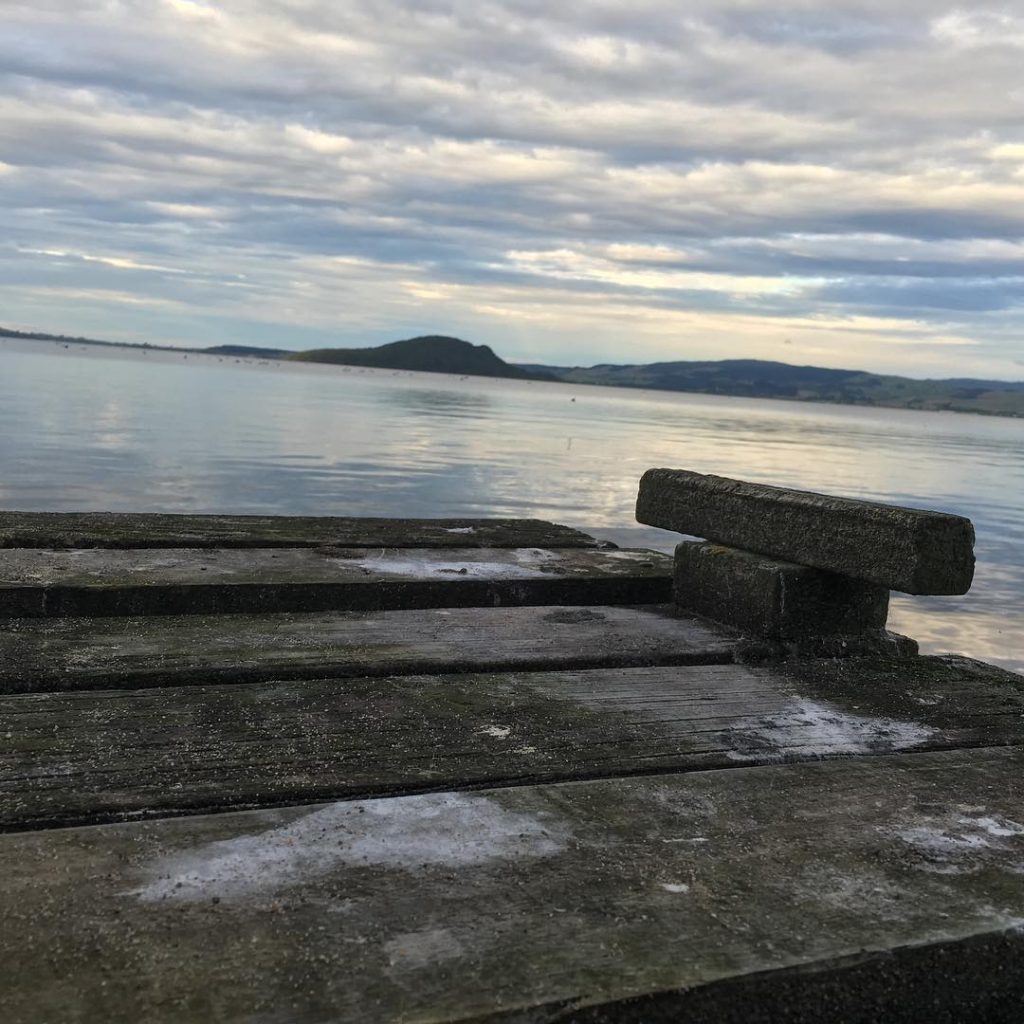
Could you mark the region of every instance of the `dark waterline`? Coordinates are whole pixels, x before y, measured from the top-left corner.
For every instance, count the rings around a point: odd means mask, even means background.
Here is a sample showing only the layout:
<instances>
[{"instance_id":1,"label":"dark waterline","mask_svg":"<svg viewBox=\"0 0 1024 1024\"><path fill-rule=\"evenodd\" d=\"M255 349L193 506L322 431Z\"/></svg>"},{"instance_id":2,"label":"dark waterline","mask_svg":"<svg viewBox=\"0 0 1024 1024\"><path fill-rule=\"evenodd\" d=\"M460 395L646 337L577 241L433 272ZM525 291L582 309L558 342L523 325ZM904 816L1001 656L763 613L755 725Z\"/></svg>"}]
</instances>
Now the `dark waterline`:
<instances>
[{"instance_id":1,"label":"dark waterline","mask_svg":"<svg viewBox=\"0 0 1024 1024\"><path fill-rule=\"evenodd\" d=\"M953 414L858 408L277 363L126 349L103 349L8 341L0 345L0 508L29 510L116 510L408 516L524 516L554 519L622 543L671 550L675 536L635 525L632 509L639 475L653 465L673 466L834 493L952 511L972 517L977 527L979 566L973 591L966 598L894 598L892 627L916 636L928 650L954 650L1024 671L1024 421Z\"/></svg>"}]
</instances>

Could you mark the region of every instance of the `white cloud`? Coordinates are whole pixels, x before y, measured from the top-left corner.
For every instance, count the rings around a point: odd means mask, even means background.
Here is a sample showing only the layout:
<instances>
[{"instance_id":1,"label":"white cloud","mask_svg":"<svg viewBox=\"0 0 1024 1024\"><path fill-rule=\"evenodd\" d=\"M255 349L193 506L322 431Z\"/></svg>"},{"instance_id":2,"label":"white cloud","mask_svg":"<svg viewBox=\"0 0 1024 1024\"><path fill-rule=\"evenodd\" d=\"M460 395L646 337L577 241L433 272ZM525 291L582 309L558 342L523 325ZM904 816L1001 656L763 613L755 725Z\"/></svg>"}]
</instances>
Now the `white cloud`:
<instances>
[{"instance_id":1,"label":"white cloud","mask_svg":"<svg viewBox=\"0 0 1024 1024\"><path fill-rule=\"evenodd\" d=\"M181 308L182 304L169 299L151 295L144 295L107 288L80 288L60 286L32 286L21 290L23 296L41 298L44 302L65 301L76 303L85 302L104 305L108 304L143 307L170 308Z\"/></svg>"},{"instance_id":2,"label":"white cloud","mask_svg":"<svg viewBox=\"0 0 1024 1024\"><path fill-rule=\"evenodd\" d=\"M793 294L823 282L782 276L750 276L648 267L639 269L628 260L621 262L595 254L564 249L535 251L511 250L505 255L512 266L539 275L563 280L594 281L623 287L656 290L688 290L722 292L730 295Z\"/></svg>"},{"instance_id":3,"label":"white cloud","mask_svg":"<svg viewBox=\"0 0 1024 1024\"><path fill-rule=\"evenodd\" d=\"M146 204L155 211L167 217L177 219L212 219L222 217L228 212L223 208L207 205L188 203L162 202L149 199Z\"/></svg>"},{"instance_id":4,"label":"white cloud","mask_svg":"<svg viewBox=\"0 0 1024 1024\"><path fill-rule=\"evenodd\" d=\"M997 47L1024 48L1024 16L1016 15L997 9L980 9L970 10L956 9L935 19L931 26L932 34L938 39L958 47L970 48Z\"/></svg>"},{"instance_id":5,"label":"white cloud","mask_svg":"<svg viewBox=\"0 0 1024 1024\"><path fill-rule=\"evenodd\" d=\"M332 340L360 342L368 331L415 328L417 315L512 339L522 352L541 344L604 359L613 343L600 317L652 354L743 353L842 361L855 331L858 358L895 366L911 347L941 365L984 348L994 373L1020 375L1013 361L1024 320L1024 145L1020 131L1019 67L1024 18L1011 7L970 8L913 0L895 7L872 0L810 0L781 8L764 0L645 0L542 6L534 0L459 0L441 5L400 0L243 0L38 1L5 3L0 23L0 229L9 243L0 260L22 318L73 330L78 298L109 307L113 330L145 331L130 309L162 309L167 332L180 309L183 334L201 320L278 324L332 331Z\"/></svg>"}]
</instances>

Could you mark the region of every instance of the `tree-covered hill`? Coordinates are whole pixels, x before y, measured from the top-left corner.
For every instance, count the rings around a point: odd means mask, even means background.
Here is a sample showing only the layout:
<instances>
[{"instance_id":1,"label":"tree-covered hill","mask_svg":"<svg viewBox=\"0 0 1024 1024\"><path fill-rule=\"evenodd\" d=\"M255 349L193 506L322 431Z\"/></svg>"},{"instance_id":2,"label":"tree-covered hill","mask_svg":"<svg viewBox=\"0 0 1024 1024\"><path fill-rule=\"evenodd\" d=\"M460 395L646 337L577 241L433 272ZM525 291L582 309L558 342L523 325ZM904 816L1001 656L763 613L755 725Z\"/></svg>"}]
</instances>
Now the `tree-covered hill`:
<instances>
[{"instance_id":1,"label":"tree-covered hill","mask_svg":"<svg viewBox=\"0 0 1024 1024\"><path fill-rule=\"evenodd\" d=\"M692 361L626 365L603 364L590 367L531 366L527 369L544 371L566 382L725 395L934 410L950 410L1024 417L1024 382L954 379L947 380L917 379L852 370L792 365L779 362L752 360Z\"/></svg>"},{"instance_id":2,"label":"tree-covered hill","mask_svg":"<svg viewBox=\"0 0 1024 1024\"><path fill-rule=\"evenodd\" d=\"M971 379L919 379L854 370L795 365L763 360L676 361L645 364L601 364L589 367L574 367L507 363L486 346L447 336L427 335L373 347L320 349L300 352L240 345L222 345L199 349L162 346L140 346L175 351L265 359L285 359L307 362L474 376L540 380L695 393L930 410L945 410L1024 418L1024 382ZM140 347L85 338L11 330L0 327L0 338L55 342L65 344Z\"/></svg>"},{"instance_id":3,"label":"tree-covered hill","mask_svg":"<svg viewBox=\"0 0 1024 1024\"><path fill-rule=\"evenodd\" d=\"M342 349L318 349L291 354L288 358L300 361L455 374L526 379L550 379L550 375L540 370L530 371L507 363L495 354L489 346L473 344L453 337L429 335L394 342L370 348Z\"/></svg>"}]
</instances>

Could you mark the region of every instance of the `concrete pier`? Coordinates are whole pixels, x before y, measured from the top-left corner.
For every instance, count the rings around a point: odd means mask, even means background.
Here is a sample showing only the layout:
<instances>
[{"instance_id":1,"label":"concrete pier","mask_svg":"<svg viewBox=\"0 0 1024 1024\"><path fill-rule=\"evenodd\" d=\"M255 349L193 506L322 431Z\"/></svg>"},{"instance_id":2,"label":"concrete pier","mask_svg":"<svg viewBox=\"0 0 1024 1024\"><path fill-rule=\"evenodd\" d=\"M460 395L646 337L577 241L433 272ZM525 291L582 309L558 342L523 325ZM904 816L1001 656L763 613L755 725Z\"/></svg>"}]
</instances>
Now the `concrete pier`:
<instances>
[{"instance_id":1,"label":"concrete pier","mask_svg":"<svg viewBox=\"0 0 1024 1024\"><path fill-rule=\"evenodd\" d=\"M577 531L541 522L0 514L0 980L4 1024L248 1024L253 1021L470 1024L658 1024L688 1019L725 1023L1018 1021L1024 1000L1024 821L1024 678L959 656L925 657L884 630L889 588L946 592L970 583L969 522L656 469L640 485L641 519L713 539L680 544L675 556L610 548Z\"/></svg>"}]
</instances>

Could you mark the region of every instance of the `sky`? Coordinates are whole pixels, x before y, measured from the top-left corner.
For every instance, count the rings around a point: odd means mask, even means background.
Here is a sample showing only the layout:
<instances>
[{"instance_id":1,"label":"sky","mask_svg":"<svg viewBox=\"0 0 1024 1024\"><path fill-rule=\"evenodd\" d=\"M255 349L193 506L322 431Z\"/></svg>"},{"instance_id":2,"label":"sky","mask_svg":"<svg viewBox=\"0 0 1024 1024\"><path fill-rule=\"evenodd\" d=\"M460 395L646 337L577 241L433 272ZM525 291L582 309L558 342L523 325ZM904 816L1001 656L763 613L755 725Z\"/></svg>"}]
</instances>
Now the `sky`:
<instances>
[{"instance_id":1,"label":"sky","mask_svg":"<svg viewBox=\"0 0 1024 1024\"><path fill-rule=\"evenodd\" d=\"M328 0L0 0L0 325L162 345L242 343L290 348L371 345L424 333L446 333L490 345L507 360L570 365L679 359L761 358L925 376L1024 377L1024 0L994 6L884 0Z\"/></svg>"}]
</instances>

